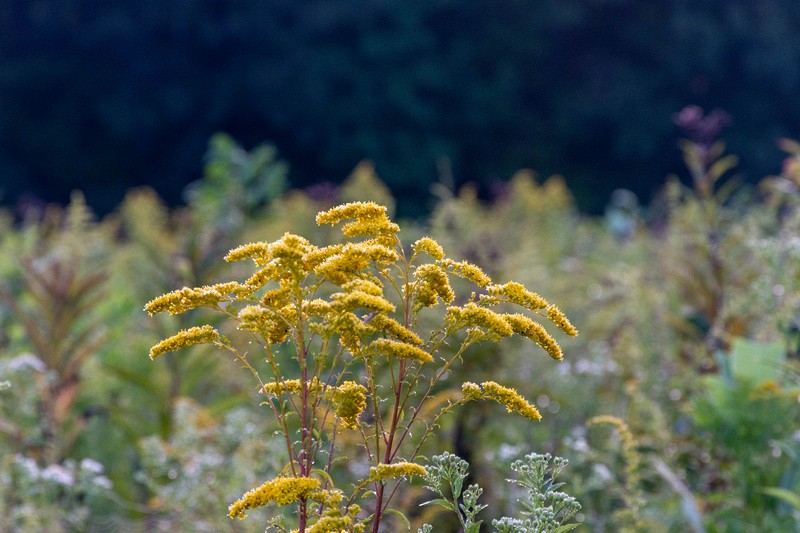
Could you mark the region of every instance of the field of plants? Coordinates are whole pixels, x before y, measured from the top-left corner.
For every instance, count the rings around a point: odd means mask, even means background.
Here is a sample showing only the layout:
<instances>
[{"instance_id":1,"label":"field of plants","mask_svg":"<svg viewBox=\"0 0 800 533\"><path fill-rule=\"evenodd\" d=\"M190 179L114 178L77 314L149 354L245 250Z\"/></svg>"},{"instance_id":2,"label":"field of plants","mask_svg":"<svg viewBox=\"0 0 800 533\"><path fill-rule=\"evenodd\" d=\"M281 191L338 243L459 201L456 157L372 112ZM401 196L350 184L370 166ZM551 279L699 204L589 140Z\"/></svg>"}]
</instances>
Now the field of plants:
<instances>
[{"instance_id":1,"label":"field of plants","mask_svg":"<svg viewBox=\"0 0 800 533\"><path fill-rule=\"evenodd\" d=\"M286 190L286 167L266 145L245 152L228 137L214 137L202 179L187 190L187 206L170 210L149 188L133 189L113 213L98 221L77 192L67 207L28 208L0 215L0 532L279 531L736 532L797 531L800 524L800 145L784 140L783 173L746 188L735 177L736 161L719 142L685 142L686 178L666 177L661 194L646 208L622 190L614 194L604 217L581 216L563 179L521 170L487 200L470 188L433 184L435 203L425 219L399 220L391 193L366 161L340 186Z\"/></svg>"}]
</instances>

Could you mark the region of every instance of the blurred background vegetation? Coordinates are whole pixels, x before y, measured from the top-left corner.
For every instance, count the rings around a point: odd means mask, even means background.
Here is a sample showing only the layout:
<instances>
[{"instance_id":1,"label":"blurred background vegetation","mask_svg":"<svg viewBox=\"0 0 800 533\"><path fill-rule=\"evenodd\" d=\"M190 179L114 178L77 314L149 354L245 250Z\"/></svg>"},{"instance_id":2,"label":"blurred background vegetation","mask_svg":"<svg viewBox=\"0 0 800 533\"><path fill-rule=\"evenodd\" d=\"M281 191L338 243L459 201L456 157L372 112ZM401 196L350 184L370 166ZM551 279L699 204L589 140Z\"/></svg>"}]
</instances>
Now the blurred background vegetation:
<instances>
[{"instance_id":1,"label":"blurred background vegetation","mask_svg":"<svg viewBox=\"0 0 800 533\"><path fill-rule=\"evenodd\" d=\"M532 452L556 454L571 461L559 477L583 507L577 518L586 532L709 532L797 531L800 526L800 191L800 143L784 140L783 172L760 180L755 191L732 180L735 162L718 139L683 142L688 186L667 178L648 215L629 193L617 192L603 217L582 215L563 179L520 170L492 200L480 200L475 187L435 184L436 199L429 217L400 220L406 244L428 233L452 256L474 261L495 279L516 279L559 305L582 331L578 338L561 339L566 359L558 364L519 340L472 350L443 386L457 395L462 382L485 375L511 385L536 403L544 416L542 422L509 421L500 405L472 403L444 421L435 443L422 451L428 457L448 450L471 462L471 475L485 490L483 520L519 513L518 493L505 482L512 461ZM302 190L286 188L287 167L268 146L245 150L228 136L213 137L201 178L186 188L187 206L170 209L150 187L132 188L114 212L98 218L77 192L66 207L23 210L22 218L0 211L0 531L104 532L109 531L261 531L273 508L256 510L244 523L227 518L226 507L246 490L281 472L280 443L258 397L235 363L208 346L197 346L151 363L148 348L180 328L207 321L230 336L229 326L202 309L175 317L147 318L143 303L171 289L245 278L250 274L220 260L227 250L242 242L276 239L289 229L321 244L331 241L330 229L315 226L314 214L341 201L374 200L393 208L397 203L370 163L360 163L340 186ZM433 507L418 507L429 495L418 482L405 488L396 503L416 527L425 522L437 524L437 531L454 531ZM712 118L687 112L686 126L707 126ZM604 415L615 417L611 429L591 422ZM397 521L387 531L407 530Z\"/></svg>"},{"instance_id":2,"label":"blurred background vegetation","mask_svg":"<svg viewBox=\"0 0 800 533\"><path fill-rule=\"evenodd\" d=\"M198 163L212 134L224 130L248 148L269 140L292 165L288 178L295 187L342 179L361 159L370 158L397 198L402 213L418 213L432 181L476 182L483 197L520 167L564 174L580 208L598 214L615 188L629 188L647 203L666 175L681 170L671 115L689 104L725 109L735 122L727 141L741 158L740 173L752 182L776 171L778 137L795 136L800 126L800 108L794 104L800 82L800 6L795 0L417 0L262 1L202 0L159 1L7 0L0 5L0 201L12 205L22 198L66 203L73 189L83 189L88 203L102 215L115 208L131 185L152 185L170 206L180 202L184 185L199 178Z\"/></svg>"}]
</instances>

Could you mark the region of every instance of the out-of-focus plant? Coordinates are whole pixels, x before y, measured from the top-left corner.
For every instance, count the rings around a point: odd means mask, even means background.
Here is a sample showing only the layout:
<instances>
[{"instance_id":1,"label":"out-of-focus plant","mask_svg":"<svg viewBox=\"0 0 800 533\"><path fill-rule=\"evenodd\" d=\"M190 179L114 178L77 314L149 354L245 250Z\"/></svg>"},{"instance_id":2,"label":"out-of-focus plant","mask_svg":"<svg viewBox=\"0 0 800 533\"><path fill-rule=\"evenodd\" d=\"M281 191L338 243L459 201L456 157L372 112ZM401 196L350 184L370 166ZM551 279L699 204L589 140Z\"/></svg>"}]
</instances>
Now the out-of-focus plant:
<instances>
[{"instance_id":1,"label":"out-of-focus plant","mask_svg":"<svg viewBox=\"0 0 800 533\"><path fill-rule=\"evenodd\" d=\"M15 246L17 257L3 265L7 268L0 290L0 305L8 325L8 337L1 346L0 375L9 385L0 402L0 449L5 460L0 488L0 530L37 530L70 531L85 529L92 514L108 506L114 495L103 464L90 456L81 444L82 434L99 411L99 399L90 393L98 377L87 370L95 368L107 331L98 309L105 296L105 262L110 244L110 228L95 223L81 195L76 194L67 209L49 207L24 219L22 228L2 244Z\"/></svg>"},{"instance_id":2,"label":"out-of-focus plant","mask_svg":"<svg viewBox=\"0 0 800 533\"><path fill-rule=\"evenodd\" d=\"M492 527L499 533L562 533L577 528L580 523L569 523L581 507L575 498L559 490L565 483L556 482L556 477L569 464L566 459L545 454L532 453L511 464L511 469L518 473L518 478L506 480L521 487L525 491L526 497L518 500L520 518L504 517L492 520ZM483 520L477 520L477 516L487 505L477 503L483 491L478 484L472 484L464 489L469 467L467 462L452 454L446 452L441 455L433 456L427 465L424 480L428 489L436 493L439 497L421 504L440 506L456 514L465 533L479 533ZM433 531L432 525L425 524L419 529L419 533L429 533Z\"/></svg>"},{"instance_id":3,"label":"out-of-focus plant","mask_svg":"<svg viewBox=\"0 0 800 533\"><path fill-rule=\"evenodd\" d=\"M745 306L734 307L732 297L736 291L746 289L758 274L758 266L745 245L746 237L743 225L734 223L741 214L731 198L738 184L736 179L723 179L737 165L737 157L724 154L725 144L717 138L730 119L726 113L717 110L704 116L702 109L690 105L675 116L675 123L683 129L688 138L682 144L684 160L692 178L693 190L682 189L675 178L667 184L667 197L672 206L670 215L671 219L662 261L669 279L673 280L676 291L674 326L695 342L685 345L683 356L699 370L708 372L716 367L715 353L726 350L732 338L744 334L753 310Z\"/></svg>"},{"instance_id":4,"label":"out-of-focus plant","mask_svg":"<svg viewBox=\"0 0 800 533\"><path fill-rule=\"evenodd\" d=\"M36 374L34 384L38 398L36 432L17 433L15 450L50 464L58 463L67 457L86 420L74 407L79 395L84 377L82 370L105 340L105 329L96 308L105 295L103 285L107 277L101 261L108 245L108 235L104 228L94 224L81 195L76 195L67 210L47 209L42 221L31 225L28 230L33 236L29 250L20 250L19 263L15 273L6 278L0 288L0 303L10 312L16 325L10 347L19 351L29 350L42 367L42 372ZM4 427L25 423L17 417L2 421Z\"/></svg>"},{"instance_id":5,"label":"out-of-focus plant","mask_svg":"<svg viewBox=\"0 0 800 533\"><path fill-rule=\"evenodd\" d=\"M257 484L262 479L280 472L284 463L281 457L281 442L271 438L271 429L253 420L257 413L247 405L227 410L223 416L216 416L193 400L186 398L177 401L174 407L175 427L167 440L157 434L140 439L141 468L136 475L137 480L147 486L152 496L148 503L150 531L263 531L263 527L256 523L233 523L224 513L225 502L239 496L242 486Z\"/></svg>"},{"instance_id":6,"label":"out-of-focus plant","mask_svg":"<svg viewBox=\"0 0 800 533\"><path fill-rule=\"evenodd\" d=\"M262 144L248 152L227 134L219 133L211 138L206 156L203 179L189 185L184 193L195 217L203 217L211 225L227 231L240 228L245 221L258 213L267 205L283 193L287 186L288 164L277 159L277 150L271 145Z\"/></svg>"},{"instance_id":7,"label":"out-of-focus plant","mask_svg":"<svg viewBox=\"0 0 800 533\"><path fill-rule=\"evenodd\" d=\"M700 491L711 531L789 531L797 521L789 512L780 512L778 501L763 492L768 487L778 487L785 490L796 490L800 481L800 469L792 457L800 450L795 433L800 417L797 407L797 390L780 385L786 351L780 343L758 343L738 338L732 345L732 350L720 361L721 374L704 377L705 392L696 398L692 415L701 434L699 440L706 443L700 450L699 460L711 464L691 465L700 477L694 482L706 486Z\"/></svg>"},{"instance_id":8,"label":"out-of-focus plant","mask_svg":"<svg viewBox=\"0 0 800 533\"><path fill-rule=\"evenodd\" d=\"M535 318L549 320L567 335L578 333L558 308L516 282L497 285L476 265L447 258L441 246L428 237L417 240L408 252L397 237L399 227L389 220L384 206L358 202L339 206L317 215L317 224L343 223L345 242L318 248L302 237L288 233L274 243L258 242L231 249L225 260L252 259L259 269L244 283L232 282L174 291L150 301L145 308L150 313L179 314L202 306L223 312L255 341L239 349L239 339L226 337L210 325L191 327L155 345L150 352L151 357L196 344L212 344L228 352L255 378L284 440L288 461L281 475L252 490L230 506L229 516L243 518L246 511L273 502L281 505L298 504L298 512L280 515L269 522L282 530L296 526L301 532L337 530L377 532L403 477L426 474L424 467L403 458L414 458L425 440L432 435L443 415L465 402L487 398L527 417L538 421L540 412L514 390L490 381L463 384L461 397L431 412L426 407L442 381L470 347L483 341L495 341L516 334L534 341L556 360L563 358L559 345ZM348 441L360 443L363 471L359 473L359 457L346 457L356 479L349 495L336 488L346 483L333 477L339 474L337 453L346 449ZM435 312L442 301L452 305L457 297L450 282L451 275L471 282L476 291L438 315L438 326L422 332L421 317ZM369 515L363 514L357 501L370 505Z\"/></svg>"}]
</instances>

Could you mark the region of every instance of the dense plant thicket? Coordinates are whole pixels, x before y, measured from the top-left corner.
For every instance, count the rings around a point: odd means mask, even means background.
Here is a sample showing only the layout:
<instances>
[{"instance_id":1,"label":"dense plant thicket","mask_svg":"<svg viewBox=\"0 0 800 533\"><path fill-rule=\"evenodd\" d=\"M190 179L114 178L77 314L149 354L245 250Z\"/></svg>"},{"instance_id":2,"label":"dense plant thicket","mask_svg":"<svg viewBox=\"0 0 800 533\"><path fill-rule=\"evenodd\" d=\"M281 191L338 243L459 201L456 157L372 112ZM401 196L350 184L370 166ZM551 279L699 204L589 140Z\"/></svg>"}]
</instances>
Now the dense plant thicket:
<instances>
[{"instance_id":1,"label":"dense plant thicket","mask_svg":"<svg viewBox=\"0 0 800 533\"><path fill-rule=\"evenodd\" d=\"M588 531L790 531L799 526L800 318L800 145L788 140L782 175L764 179L755 195L728 178L735 163L719 142L708 139L683 144L691 187L670 179L646 222L631 195L617 194L604 220L579 215L569 190L558 176L540 181L530 171L519 171L491 204L479 200L472 186L455 191L440 184L435 209L426 221L402 221L401 241L439 252L423 235L434 237L448 256L470 261L493 280L516 280L557 302L581 330L580 337L561 339L565 360L553 363L520 337L474 346L440 378L429 413L402 412L424 419L467 394L488 394L461 384L485 377L515 389L539 409L542 421L502 416L503 407L491 402L469 402L438 421L437 438L416 450L427 458L401 455L428 468L423 482L402 483L390 502L417 529L442 531L493 523L498 531L528 531L526 522L570 501L546 481L551 453L571 461L552 463L581 509L573 516ZM276 508L254 509L246 522L228 519L228 506L249 489L286 472L287 441L278 435L264 395L240 376L242 361L259 358L254 344L239 361L204 343L150 362L147 350L177 331L205 324L233 340L243 335L217 314L201 309L153 320L141 310L145 302L182 286L198 287L253 275L248 265L219 260L243 242L276 241L289 230L325 247L339 242L336 232L313 222L316 214L342 202L373 201L393 211L393 198L368 163L361 163L341 187L309 193L283 190L286 167L268 150L241 151L229 138L215 138L204 179L192 186L187 207L171 211L150 188L132 189L114 213L98 221L77 193L68 207L24 211L24 219L0 215L0 531L261 531ZM338 480L372 478L351 431L340 431L337 443L352 450L329 472ZM468 294L476 287L452 277L454 294ZM385 515L391 531L406 528L398 514ZM390 371L369 385L391 386ZM440 347L443 354L460 346L453 342ZM438 505L419 506L439 493ZM324 441L328 425L313 436ZM350 297L325 293L336 302ZM290 371L293 363L275 359Z\"/></svg>"},{"instance_id":2,"label":"dense plant thicket","mask_svg":"<svg viewBox=\"0 0 800 533\"><path fill-rule=\"evenodd\" d=\"M65 201L72 189L84 189L89 203L105 214L120 202L127 187L144 184L154 186L170 206L179 202L184 184L197 178L197 162L211 133L227 130L249 147L270 138L293 164L291 180L296 187L345 175L361 158L371 158L404 207L403 212L420 212L418 198L428 194L428 184L441 176L488 185L525 166L566 175L581 207L599 212L613 188L626 187L647 198L665 175L680 168L669 116L689 103L728 110L737 124L728 141L746 163L739 169L753 180L775 171L777 137L796 136L800 118L793 102L800 77L800 4L792 0L643 0L551 0L494 2L483 0L298 2L290 0L244 2L187 0L169 5L153 0L102 2L41 0L36 2L5 2L0 8L0 201L11 203L24 191L48 200Z\"/></svg>"}]
</instances>

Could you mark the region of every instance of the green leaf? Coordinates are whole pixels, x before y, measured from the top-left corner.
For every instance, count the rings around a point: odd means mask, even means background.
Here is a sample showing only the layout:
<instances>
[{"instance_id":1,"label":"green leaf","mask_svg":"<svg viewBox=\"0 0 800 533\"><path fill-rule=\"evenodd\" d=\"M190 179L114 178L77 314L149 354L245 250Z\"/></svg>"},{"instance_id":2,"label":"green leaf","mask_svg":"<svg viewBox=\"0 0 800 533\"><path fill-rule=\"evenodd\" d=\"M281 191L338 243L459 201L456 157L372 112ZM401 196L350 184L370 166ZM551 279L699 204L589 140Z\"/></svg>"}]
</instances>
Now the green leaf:
<instances>
[{"instance_id":1,"label":"green leaf","mask_svg":"<svg viewBox=\"0 0 800 533\"><path fill-rule=\"evenodd\" d=\"M574 523L572 524L568 524L562 525L555 529L553 533L561 533L573 530L581 525L580 523Z\"/></svg>"},{"instance_id":2,"label":"green leaf","mask_svg":"<svg viewBox=\"0 0 800 533\"><path fill-rule=\"evenodd\" d=\"M335 487L336 486L333 480L329 474L329 473L324 470L320 469L314 469L313 468L312 473L316 474L325 479L331 487Z\"/></svg>"},{"instance_id":3,"label":"green leaf","mask_svg":"<svg viewBox=\"0 0 800 533\"><path fill-rule=\"evenodd\" d=\"M444 499L439 498L432 500L420 504L420 506L431 505L438 505L443 507L456 513L456 508L454 504L449 501Z\"/></svg>"},{"instance_id":4,"label":"green leaf","mask_svg":"<svg viewBox=\"0 0 800 533\"><path fill-rule=\"evenodd\" d=\"M800 511L800 493L794 492L783 488L775 487L769 487L759 490L763 493L772 496L781 500L792 506L796 510Z\"/></svg>"},{"instance_id":5,"label":"green leaf","mask_svg":"<svg viewBox=\"0 0 800 533\"><path fill-rule=\"evenodd\" d=\"M399 511L395 509L387 509L383 512L385 513L392 514L397 516L401 518L406 525L407 528L410 532L411 528L411 524L407 517L402 513Z\"/></svg>"},{"instance_id":6,"label":"green leaf","mask_svg":"<svg viewBox=\"0 0 800 533\"><path fill-rule=\"evenodd\" d=\"M483 522L482 520L471 524L465 529L465 533L480 533L480 527Z\"/></svg>"},{"instance_id":7,"label":"green leaf","mask_svg":"<svg viewBox=\"0 0 800 533\"><path fill-rule=\"evenodd\" d=\"M742 338L737 338L733 341L730 355L732 372L737 379L747 379L757 385L766 381L779 379L785 360L785 350L780 342L766 343L757 342Z\"/></svg>"}]
</instances>

